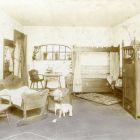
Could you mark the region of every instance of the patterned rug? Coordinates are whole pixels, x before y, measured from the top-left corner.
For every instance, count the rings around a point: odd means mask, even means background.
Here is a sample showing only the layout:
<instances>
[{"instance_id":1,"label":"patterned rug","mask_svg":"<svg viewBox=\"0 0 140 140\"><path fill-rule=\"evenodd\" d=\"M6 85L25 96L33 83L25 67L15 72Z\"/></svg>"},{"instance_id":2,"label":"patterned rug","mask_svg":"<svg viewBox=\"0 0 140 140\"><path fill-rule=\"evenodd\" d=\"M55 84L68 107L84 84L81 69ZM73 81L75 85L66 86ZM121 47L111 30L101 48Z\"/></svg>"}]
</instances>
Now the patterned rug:
<instances>
[{"instance_id":1,"label":"patterned rug","mask_svg":"<svg viewBox=\"0 0 140 140\"><path fill-rule=\"evenodd\" d=\"M113 95L104 94L94 93L84 93L80 94L76 94L75 96L80 97L80 98L92 101L94 101L94 102L106 105L110 105L115 104L121 102L121 101L122 100L117 97Z\"/></svg>"}]
</instances>

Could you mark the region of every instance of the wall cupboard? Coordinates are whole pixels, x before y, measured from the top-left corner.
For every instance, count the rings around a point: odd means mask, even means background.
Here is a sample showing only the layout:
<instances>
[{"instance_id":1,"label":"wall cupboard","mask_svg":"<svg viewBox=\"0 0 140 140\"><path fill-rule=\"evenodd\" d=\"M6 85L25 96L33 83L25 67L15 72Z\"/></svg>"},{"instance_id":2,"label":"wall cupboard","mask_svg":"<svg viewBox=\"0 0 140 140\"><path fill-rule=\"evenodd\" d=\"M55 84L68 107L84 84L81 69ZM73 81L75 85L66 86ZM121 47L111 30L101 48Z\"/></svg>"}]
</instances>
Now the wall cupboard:
<instances>
[{"instance_id":1,"label":"wall cupboard","mask_svg":"<svg viewBox=\"0 0 140 140\"><path fill-rule=\"evenodd\" d=\"M129 112L136 118L140 117L140 47L132 46L122 47L123 69L123 107Z\"/></svg>"}]
</instances>

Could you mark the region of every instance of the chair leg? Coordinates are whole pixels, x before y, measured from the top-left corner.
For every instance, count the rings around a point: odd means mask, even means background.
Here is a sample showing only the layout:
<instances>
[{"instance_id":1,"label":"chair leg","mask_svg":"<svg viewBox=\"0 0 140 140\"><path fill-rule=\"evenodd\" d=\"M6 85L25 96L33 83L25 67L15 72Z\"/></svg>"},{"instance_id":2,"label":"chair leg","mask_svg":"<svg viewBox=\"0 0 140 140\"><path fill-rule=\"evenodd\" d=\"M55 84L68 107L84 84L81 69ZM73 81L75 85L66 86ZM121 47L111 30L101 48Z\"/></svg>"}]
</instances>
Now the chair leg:
<instances>
[{"instance_id":1,"label":"chair leg","mask_svg":"<svg viewBox=\"0 0 140 140\"><path fill-rule=\"evenodd\" d=\"M37 84L37 90L38 88L38 82L36 82Z\"/></svg>"},{"instance_id":2,"label":"chair leg","mask_svg":"<svg viewBox=\"0 0 140 140\"><path fill-rule=\"evenodd\" d=\"M42 88L44 88L43 85L42 80L41 82Z\"/></svg>"},{"instance_id":3,"label":"chair leg","mask_svg":"<svg viewBox=\"0 0 140 140\"><path fill-rule=\"evenodd\" d=\"M9 121L9 116L7 112L8 111L5 112L7 119L9 127L10 126Z\"/></svg>"},{"instance_id":4,"label":"chair leg","mask_svg":"<svg viewBox=\"0 0 140 140\"><path fill-rule=\"evenodd\" d=\"M34 87L34 81L33 83L33 89Z\"/></svg>"},{"instance_id":5,"label":"chair leg","mask_svg":"<svg viewBox=\"0 0 140 140\"><path fill-rule=\"evenodd\" d=\"M45 88L47 88L47 80L45 83Z\"/></svg>"},{"instance_id":6,"label":"chair leg","mask_svg":"<svg viewBox=\"0 0 140 140\"><path fill-rule=\"evenodd\" d=\"M45 107L43 107L42 106L40 115L44 115L45 111Z\"/></svg>"},{"instance_id":7,"label":"chair leg","mask_svg":"<svg viewBox=\"0 0 140 140\"><path fill-rule=\"evenodd\" d=\"M26 110L23 110L23 116L24 120L27 119L27 114Z\"/></svg>"},{"instance_id":8,"label":"chair leg","mask_svg":"<svg viewBox=\"0 0 140 140\"><path fill-rule=\"evenodd\" d=\"M33 83L31 81L30 88L31 88Z\"/></svg>"}]
</instances>

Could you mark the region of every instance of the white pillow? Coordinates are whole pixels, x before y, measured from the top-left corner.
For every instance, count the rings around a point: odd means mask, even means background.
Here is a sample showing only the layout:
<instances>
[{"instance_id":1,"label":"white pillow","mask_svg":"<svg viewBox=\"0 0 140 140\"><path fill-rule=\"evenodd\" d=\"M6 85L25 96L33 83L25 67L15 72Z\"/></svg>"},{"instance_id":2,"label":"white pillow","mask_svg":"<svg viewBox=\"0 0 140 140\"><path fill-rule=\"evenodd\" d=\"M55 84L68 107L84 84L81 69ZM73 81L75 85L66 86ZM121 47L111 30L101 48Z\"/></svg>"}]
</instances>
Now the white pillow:
<instances>
[{"instance_id":1,"label":"white pillow","mask_svg":"<svg viewBox=\"0 0 140 140\"><path fill-rule=\"evenodd\" d=\"M107 76L107 80L109 83L111 85L113 81L113 76L109 75Z\"/></svg>"}]
</instances>

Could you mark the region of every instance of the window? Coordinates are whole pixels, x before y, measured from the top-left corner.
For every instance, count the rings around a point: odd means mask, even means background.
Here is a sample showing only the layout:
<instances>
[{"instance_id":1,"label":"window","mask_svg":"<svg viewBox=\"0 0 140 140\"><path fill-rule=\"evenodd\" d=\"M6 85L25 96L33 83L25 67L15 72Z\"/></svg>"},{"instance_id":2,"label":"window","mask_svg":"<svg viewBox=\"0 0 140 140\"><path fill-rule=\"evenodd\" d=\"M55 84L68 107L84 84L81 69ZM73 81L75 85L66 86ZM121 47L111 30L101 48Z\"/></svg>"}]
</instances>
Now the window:
<instances>
[{"instance_id":1,"label":"window","mask_svg":"<svg viewBox=\"0 0 140 140\"><path fill-rule=\"evenodd\" d=\"M71 60L72 56L71 52L71 48L67 46L63 45L51 44L47 44L49 45L34 46L33 57L32 56L33 60Z\"/></svg>"}]
</instances>

